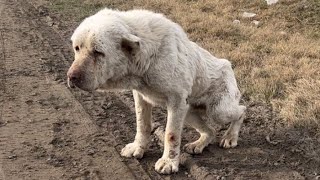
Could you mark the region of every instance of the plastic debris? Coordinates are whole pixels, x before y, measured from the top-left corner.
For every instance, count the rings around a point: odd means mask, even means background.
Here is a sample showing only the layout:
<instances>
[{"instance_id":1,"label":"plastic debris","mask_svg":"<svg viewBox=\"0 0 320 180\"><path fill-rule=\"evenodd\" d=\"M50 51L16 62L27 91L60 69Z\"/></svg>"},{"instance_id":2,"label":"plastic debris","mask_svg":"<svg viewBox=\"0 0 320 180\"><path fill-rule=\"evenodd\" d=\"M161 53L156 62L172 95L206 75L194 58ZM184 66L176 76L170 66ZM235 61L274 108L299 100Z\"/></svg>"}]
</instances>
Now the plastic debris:
<instances>
[{"instance_id":1,"label":"plastic debris","mask_svg":"<svg viewBox=\"0 0 320 180\"><path fill-rule=\"evenodd\" d=\"M278 2L278 0L266 0L267 4L270 5L274 4Z\"/></svg>"},{"instance_id":2,"label":"plastic debris","mask_svg":"<svg viewBox=\"0 0 320 180\"><path fill-rule=\"evenodd\" d=\"M256 16L256 14L254 13L244 12L242 16L247 18L251 18Z\"/></svg>"}]
</instances>

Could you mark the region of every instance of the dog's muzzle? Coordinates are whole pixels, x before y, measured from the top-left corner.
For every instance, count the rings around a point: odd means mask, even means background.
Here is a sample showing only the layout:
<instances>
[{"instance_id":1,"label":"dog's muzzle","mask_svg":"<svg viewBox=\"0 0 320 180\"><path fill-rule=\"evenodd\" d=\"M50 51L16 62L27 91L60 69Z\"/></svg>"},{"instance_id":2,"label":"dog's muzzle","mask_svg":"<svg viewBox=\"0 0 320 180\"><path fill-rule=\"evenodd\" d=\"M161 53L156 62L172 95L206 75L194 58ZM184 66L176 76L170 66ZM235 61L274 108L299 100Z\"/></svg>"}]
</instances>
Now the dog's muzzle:
<instances>
[{"instance_id":1,"label":"dog's muzzle","mask_svg":"<svg viewBox=\"0 0 320 180\"><path fill-rule=\"evenodd\" d=\"M70 69L67 74L67 82L69 87L71 88L75 88L77 85L77 87L81 86L82 80L83 82L82 78L84 77L81 76L81 72L78 70L72 70Z\"/></svg>"}]
</instances>

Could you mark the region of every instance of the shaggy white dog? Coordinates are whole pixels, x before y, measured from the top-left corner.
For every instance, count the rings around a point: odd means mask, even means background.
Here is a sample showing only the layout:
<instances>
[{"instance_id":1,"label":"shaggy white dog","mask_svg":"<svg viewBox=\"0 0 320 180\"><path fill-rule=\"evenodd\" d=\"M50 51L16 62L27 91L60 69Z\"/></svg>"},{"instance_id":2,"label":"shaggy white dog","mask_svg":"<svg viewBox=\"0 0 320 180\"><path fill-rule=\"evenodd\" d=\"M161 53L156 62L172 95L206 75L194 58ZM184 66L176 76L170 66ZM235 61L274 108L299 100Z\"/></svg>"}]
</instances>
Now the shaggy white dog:
<instances>
[{"instance_id":1,"label":"shaggy white dog","mask_svg":"<svg viewBox=\"0 0 320 180\"><path fill-rule=\"evenodd\" d=\"M69 86L76 86L86 91L120 89L128 89L133 91L135 103L137 131L134 141L122 148L121 156L141 158L146 150L150 141L151 125L151 110L154 105L160 105L166 107L168 112L163 156L155 163L156 172L167 174L178 171L181 137L181 132L185 122L195 128L200 134L200 138L196 141L185 145L185 151L194 154L201 153L206 146L212 141L214 136L212 130L201 117L205 115L217 122L232 123L222 138L220 145L225 148L236 147L238 138L239 130L243 120L245 110L244 106L239 105L240 95L234 74L229 61L224 59L219 59L213 56L207 51L190 41L181 27L163 16L146 10L117 11L105 9L92 16L85 19L75 31L71 38L75 54L75 60L67 73Z\"/></svg>"}]
</instances>

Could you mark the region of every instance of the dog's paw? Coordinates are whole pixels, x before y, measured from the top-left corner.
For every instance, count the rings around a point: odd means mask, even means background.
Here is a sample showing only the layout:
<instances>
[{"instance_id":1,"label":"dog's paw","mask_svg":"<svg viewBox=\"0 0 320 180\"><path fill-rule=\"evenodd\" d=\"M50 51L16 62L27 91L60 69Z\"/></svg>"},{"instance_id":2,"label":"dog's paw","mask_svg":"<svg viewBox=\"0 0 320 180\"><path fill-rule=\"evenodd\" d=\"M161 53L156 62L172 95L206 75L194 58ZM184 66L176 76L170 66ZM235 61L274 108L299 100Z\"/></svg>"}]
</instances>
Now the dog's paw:
<instances>
[{"instance_id":1,"label":"dog's paw","mask_svg":"<svg viewBox=\"0 0 320 180\"><path fill-rule=\"evenodd\" d=\"M120 154L122 155L120 156L129 157L142 158L145 150L146 149L137 143L133 142L128 144L122 149Z\"/></svg>"},{"instance_id":2,"label":"dog's paw","mask_svg":"<svg viewBox=\"0 0 320 180\"><path fill-rule=\"evenodd\" d=\"M194 142L186 144L183 148L184 150L185 151L190 154L198 154L202 153L203 149L208 145L203 143L200 142L200 141L196 141Z\"/></svg>"},{"instance_id":3,"label":"dog's paw","mask_svg":"<svg viewBox=\"0 0 320 180\"><path fill-rule=\"evenodd\" d=\"M209 145L211 142L212 144L213 139L214 139L212 135L206 136L207 135L202 135L198 140L191 143L186 144L184 147L184 149L187 153L192 154L198 154L202 153L203 149Z\"/></svg>"},{"instance_id":4,"label":"dog's paw","mask_svg":"<svg viewBox=\"0 0 320 180\"><path fill-rule=\"evenodd\" d=\"M155 166L155 170L159 173L164 174L169 174L173 173L178 172L179 168L179 158L172 159L168 158L161 158L156 162Z\"/></svg>"},{"instance_id":5,"label":"dog's paw","mask_svg":"<svg viewBox=\"0 0 320 180\"><path fill-rule=\"evenodd\" d=\"M227 148L232 148L237 146L238 136L239 135L229 134L225 134L222 138L222 140L220 142L220 147Z\"/></svg>"}]
</instances>

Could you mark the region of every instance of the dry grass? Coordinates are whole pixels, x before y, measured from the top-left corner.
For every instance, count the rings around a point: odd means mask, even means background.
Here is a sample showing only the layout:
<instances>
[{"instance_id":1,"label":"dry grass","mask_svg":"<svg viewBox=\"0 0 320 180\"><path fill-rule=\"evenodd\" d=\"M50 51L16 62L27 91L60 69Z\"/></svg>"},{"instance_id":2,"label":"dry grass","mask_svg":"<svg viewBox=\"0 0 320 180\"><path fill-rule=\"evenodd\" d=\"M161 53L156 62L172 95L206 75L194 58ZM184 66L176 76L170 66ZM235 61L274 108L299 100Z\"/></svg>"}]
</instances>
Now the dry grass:
<instances>
[{"instance_id":1,"label":"dry grass","mask_svg":"<svg viewBox=\"0 0 320 180\"><path fill-rule=\"evenodd\" d=\"M114 8L124 10L135 8L141 8L163 13L175 21L181 24L191 39L210 51L216 56L230 59L234 66L240 86L246 100L251 101L261 101L272 104L281 117L290 123L307 124L317 124L320 128L320 4L320 0L283 0L272 6L267 6L264 0L255 1L249 0L227 0L223 1L217 0L156 0L152 1L146 0L84 0L80 1L76 0L53 0L53 9L63 11L65 15L71 17L76 21L104 7ZM253 18L244 18L240 15L246 11L258 14ZM259 26L252 24L252 20L261 21ZM241 20L240 24L233 24L234 19Z\"/></svg>"}]
</instances>

